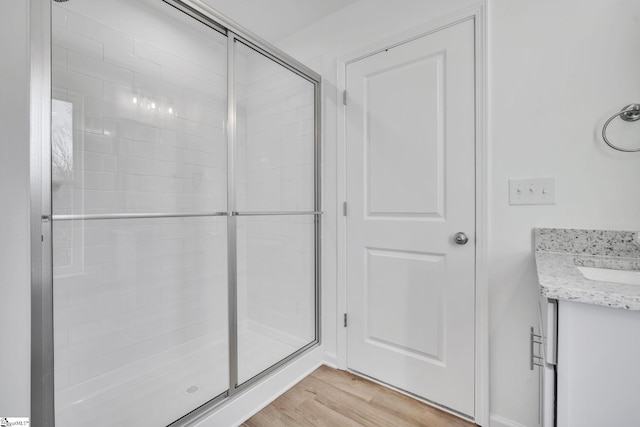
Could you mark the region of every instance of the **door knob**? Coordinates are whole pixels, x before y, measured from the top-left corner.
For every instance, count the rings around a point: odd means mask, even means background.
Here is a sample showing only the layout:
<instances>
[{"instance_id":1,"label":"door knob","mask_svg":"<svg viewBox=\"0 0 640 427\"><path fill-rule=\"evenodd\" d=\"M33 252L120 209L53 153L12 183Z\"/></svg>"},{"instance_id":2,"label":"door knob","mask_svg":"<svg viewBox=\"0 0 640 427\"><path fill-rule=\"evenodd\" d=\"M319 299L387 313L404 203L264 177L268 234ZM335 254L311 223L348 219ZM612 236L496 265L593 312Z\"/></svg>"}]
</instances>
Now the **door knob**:
<instances>
[{"instance_id":1,"label":"door knob","mask_svg":"<svg viewBox=\"0 0 640 427\"><path fill-rule=\"evenodd\" d=\"M453 238L455 243L459 245L465 245L468 241L469 240L466 234L462 232L459 232L455 234Z\"/></svg>"}]
</instances>

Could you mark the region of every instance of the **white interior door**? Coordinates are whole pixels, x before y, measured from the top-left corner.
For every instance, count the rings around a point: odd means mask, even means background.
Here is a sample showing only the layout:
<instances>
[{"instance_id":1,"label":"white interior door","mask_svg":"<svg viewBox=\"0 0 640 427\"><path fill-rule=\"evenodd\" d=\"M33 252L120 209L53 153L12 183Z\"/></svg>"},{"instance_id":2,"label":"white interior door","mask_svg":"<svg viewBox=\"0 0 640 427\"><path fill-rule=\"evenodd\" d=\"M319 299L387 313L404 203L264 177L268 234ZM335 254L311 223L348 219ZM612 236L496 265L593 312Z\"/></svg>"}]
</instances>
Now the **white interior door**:
<instances>
[{"instance_id":1,"label":"white interior door","mask_svg":"<svg viewBox=\"0 0 640 427\"><path fill-rule=\"evenodd\" d=\"M474 413L475 231L475 128L474 20L468 20L349 64L346 71L347 103L346 109L347 183L347 257L348 367L352 369L472 417ZM468 244L455 243L454 235L461 232L468 236Z\"/></svg>"}]
</instances>

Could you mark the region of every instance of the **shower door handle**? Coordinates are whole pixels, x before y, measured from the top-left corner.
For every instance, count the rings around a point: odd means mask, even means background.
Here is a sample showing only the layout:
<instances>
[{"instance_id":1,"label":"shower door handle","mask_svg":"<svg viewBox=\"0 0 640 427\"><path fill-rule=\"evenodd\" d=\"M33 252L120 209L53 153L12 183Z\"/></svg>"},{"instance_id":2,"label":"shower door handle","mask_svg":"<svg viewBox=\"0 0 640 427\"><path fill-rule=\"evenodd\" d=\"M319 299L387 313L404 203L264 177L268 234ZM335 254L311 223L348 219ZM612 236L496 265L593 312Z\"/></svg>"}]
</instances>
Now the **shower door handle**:
<instances>
[{"instance_id":1,"label":"shower door handle","mask_svg":"<svg viewBox=\"0 0 640 427\"><path fill-rule=\"evenodd\" d=\"M459 232L455 234L453 238L454 242L459 245L465 245L468 241L469 240L466 234L462 232Z\"/></svg>"}]
</instances>

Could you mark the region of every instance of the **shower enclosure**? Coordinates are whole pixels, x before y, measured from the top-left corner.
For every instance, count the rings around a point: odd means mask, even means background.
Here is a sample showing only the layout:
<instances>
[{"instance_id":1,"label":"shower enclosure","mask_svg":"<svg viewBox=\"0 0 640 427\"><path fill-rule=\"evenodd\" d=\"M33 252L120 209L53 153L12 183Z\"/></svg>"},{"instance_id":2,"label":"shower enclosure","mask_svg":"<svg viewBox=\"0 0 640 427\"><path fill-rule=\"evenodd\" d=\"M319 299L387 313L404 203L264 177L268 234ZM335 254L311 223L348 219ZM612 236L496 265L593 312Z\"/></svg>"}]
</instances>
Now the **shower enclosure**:
<instances>
[{"instance_id":1,"label":"shower enclosure","mask_svg":"<svg viewBox=\"0 0 640 427\"><path fill-rule=\"evenodd\" d=\"M214 407L319 342L318 312L320 207L319 184L319 76L249 33L233 26L198 2L164 0L70 0L51 4L51 141L44 149L45 213L42 220L52 228L44 258L51 257L50 269L44 269L44 287L49 286L52 302L52 355L42 348L45 360L53 359L53 415L45 419L58 426L112 426L125 419L125 425L156 426L187 422L190 415Z\"/></svg>"}]
</instances>

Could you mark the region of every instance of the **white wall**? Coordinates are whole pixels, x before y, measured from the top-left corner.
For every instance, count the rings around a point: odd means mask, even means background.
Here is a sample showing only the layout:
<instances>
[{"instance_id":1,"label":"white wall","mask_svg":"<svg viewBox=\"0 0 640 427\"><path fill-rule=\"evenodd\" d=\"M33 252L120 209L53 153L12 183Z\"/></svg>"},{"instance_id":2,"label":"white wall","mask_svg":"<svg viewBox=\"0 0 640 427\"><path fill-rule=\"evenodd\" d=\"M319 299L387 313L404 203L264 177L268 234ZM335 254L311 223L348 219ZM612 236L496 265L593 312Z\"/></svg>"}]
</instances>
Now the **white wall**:
<instances>
[{"instance_id":1,"label":"white wall","mask_svg":"<svg viewBox=\"0 0 640 427\"><path fill-rule=\"evenodd\" d=\"M491 92L491 137L492 163L490 299L491 303L491 361L492 412L528 425L534 425L537 379L528 371L526 326L536 324L537 285L531 249L531 228L541 226L584 228L640 229L640 154L617 153L606 147L596 136L604 119L628 103L639 102L640 82L636 77L640 71L640 4L629 0L542 2L492 0L490 4ZM557 204L553 206L523 207L507 205L508 177L557 176ZM640 143L640 126L628 126L633 132L618 140ZM619 43L621 36L630 43Z\"/></svg>"},{"instance_id":2,"label":"white wall","mask_svg":"<svg viewBox=\"0 0 640 427\"><path fill-rule=\"evenodd\" d=\"M490 217L490 291L491 413L495 416L494 425L499 425L498 420L529 426L537 426L538 374L528 370L528 328L537 324L537 284L531 245L531 228L540 226L629 229L640 229L640 154L621 154L606 148L596 136L602 121L625 104L640 101L640 48L640 4L633 0L589 1L568 0L562 1L488 0L489 11L490 179L489 211ZM474 2L463 0L454 2L407 0L392 3L380 0L363 0L334 14L281 42L279 46L299 59L315 67L324 77L324 207L325 212L323 313L326 360L335 361L337 324L336 299L335 240L337 213L335 196L336 184L336 59L383 39L429 22L455 8L465 7ZM533 177L554 175L557 179L557 204L553 206L508 206L508 179L512 177ZM626 132L612 132L620 140L634 139L640 145L640 128L637 124Z\"/></svg>"},{"instance_id":3,"label":"white wall","mask_svg":"<svg viewBox=\"0 0 640 427\"><path fill-rule=\"evenodd\" d=\"M4 17L0 30L0 51L2 55L0 62L0 128L2 132L0 139L0 226L0 416L29 416L30 380L30 290L29 199L30 195L29 178L29 111L28 88L29 80L28 1L13 0L0 2L0 16Z\"/></svg>"},{"instance_id":4,"label":"white wall","mask_svg":"<svg viewBox=\"0 0 640 427\"><path fill-rule=\"evenodd\" d=\"M528 326L535 324L537 292L531 246L531 226L553 226L640 229L639 154L619 154L603 147L594 135L603 119L626 103L639 102L640 43L639 4L634 0L573 0L557 1L489 0L491 125L491 271L491 413L527 426L536 426L537 376L528 371ZM23 415L29 412L29 372L28 125L27 79L28 73L27 2L15 0L0 2L0 16L11 16L0 28L0 101L0 127L3 131L0 160L1 194L5 202L0 207L0 302L0 337L4 351L0 352L0 414ZM335 248L335 229L337 210L335 201L336 81L336 58L384 38L430 21L456 5L468 5L472 0L444 1L403 0L399 1L367 0L353 5L285 41L280 45L325 75L324 139L325 249ZM510 207L507 203L507 178L515 176L539 176L556 175L558 182L558 204L544 207ZM335 358L337 321L335 309L335 256L328 250L324 259L324 341L329 358Z\"/></svg>"}]
</instances>

